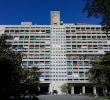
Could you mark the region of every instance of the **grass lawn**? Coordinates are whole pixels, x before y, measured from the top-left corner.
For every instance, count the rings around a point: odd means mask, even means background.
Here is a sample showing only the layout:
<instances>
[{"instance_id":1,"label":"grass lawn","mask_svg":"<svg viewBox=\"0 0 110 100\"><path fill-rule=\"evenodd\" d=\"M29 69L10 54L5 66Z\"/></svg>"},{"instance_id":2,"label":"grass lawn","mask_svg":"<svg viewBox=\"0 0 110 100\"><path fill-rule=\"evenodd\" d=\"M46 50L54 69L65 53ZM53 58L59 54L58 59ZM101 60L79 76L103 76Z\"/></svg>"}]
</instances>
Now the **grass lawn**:
<instances>
[{"instance_id":1,"label":"grass lawn","mask_svg":"<svg viewBox=\"0 0 110 100\"><path fill-rule=\"evenodd\" d=\"M107 100L105 99L110 100L110 96L98 96L98 98L101 98Z\"/></svg>"}]
</instances>

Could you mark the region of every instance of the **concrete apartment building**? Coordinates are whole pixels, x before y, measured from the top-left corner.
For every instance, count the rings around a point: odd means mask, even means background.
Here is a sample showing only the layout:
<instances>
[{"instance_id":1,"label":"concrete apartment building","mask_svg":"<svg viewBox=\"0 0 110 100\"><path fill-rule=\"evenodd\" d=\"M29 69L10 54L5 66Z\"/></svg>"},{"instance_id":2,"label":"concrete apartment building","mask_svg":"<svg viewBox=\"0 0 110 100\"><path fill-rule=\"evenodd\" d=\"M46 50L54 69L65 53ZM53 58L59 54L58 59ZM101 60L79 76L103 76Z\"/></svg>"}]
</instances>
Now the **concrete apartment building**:
<instances>
[{"instance_id":1,"label":"concrete apartment building","mask_svg":"<svg viewBox=\"0 0 110 100\"><path fill-rule=\"evenodd\" d=\"M91 87L88 77L89 74L88 71L92 66L90 61L102 57L105 53L106 52L110 51L110 38L109 34L107 38L106 34L102 31L101 25L82 24L76 23L72 23L66 24L61 21L60 20L60 12L58 11L51 11L51 24L49 25L34 25L30 22L22 22L21 25L0 25L0 33L3 34L7 34L11 35L14 39L7 41L10 43L15 47L16 47L16 50L25 54L23 57L22 61L22 65L24 66L31 67L35 66L39 68L41 73L40 82L41 92L43 88L43 91L52 92L53 90L57 90L58 94L62 94L61 89L60 91L60 86L65 83L71 84L72 88L71 89L71 93L74 94L79 94L80 92L84 94L87 93L91 92L95 94L96 90L95 86Z\"/></svg>"}]
</instances>

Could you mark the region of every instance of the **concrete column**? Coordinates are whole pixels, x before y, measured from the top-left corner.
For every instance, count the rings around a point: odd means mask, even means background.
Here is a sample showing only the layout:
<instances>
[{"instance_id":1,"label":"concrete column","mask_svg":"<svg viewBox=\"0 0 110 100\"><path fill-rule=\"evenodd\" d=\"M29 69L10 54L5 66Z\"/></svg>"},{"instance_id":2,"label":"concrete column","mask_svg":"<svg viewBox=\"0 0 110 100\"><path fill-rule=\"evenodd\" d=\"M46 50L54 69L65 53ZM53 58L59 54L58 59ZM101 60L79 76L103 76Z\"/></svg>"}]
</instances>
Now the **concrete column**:
<instances>
[{"instance_id":1,"label":"concrete column","mask_svg":"<svg viewBox=\"0 0 110 100\"><path fill-rule=\"evenodd\" d=\"M82 93L85 94L85 86L82 86Z\"/></svg>"},{"instance_id":2,"label":"concrete column","mask_svg":"<svg viewBox=\"0 0 110 100\"><path fill-rule=\"evenodd\" d=\"M72 86L71 89L71 94L74 94L74 86Z\"/></svg>"},{"instance_id":3,"label":"concrete column","mask_svg":"<svg viewBox=\"0 0 110 100\"><path fill-rule=\"evenodd\" d=\"M93 94L96 95L97 94L96 87L95 85L93 88Z\"/></svg>"}]
</instances>

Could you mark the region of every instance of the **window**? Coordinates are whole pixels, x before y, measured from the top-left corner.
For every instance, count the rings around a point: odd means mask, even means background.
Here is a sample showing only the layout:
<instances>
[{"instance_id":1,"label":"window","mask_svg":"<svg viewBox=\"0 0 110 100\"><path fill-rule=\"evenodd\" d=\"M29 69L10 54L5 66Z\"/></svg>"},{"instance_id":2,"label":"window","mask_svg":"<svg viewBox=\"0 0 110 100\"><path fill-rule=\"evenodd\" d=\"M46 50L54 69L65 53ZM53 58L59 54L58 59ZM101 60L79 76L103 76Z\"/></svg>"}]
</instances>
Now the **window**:
<instances>
[{"instance_id":1,"label":"window","mask_svg":"<svg viewBox=\"0 0 110 100\"><path fill-rule=\"evenodd\" d=\"M83 61L79 61L78 64L79 66L83 66Z\"/></svg>"},{"instance_id":2,"label":"window","mask_svg":"<svg viewBox=\"0 0 110 100\"><path fill-rule=\"evenodd\" d=\"M18 45L17 48L19 49L23 49L23 45Z\"/></svg>"},{"instance_id":3,"label":"window","mask_svg":"<svg viewBox=\"0 0 110 100\"><path fill-rule=\"evenodd\" d=\"M85 77L88 77L89 76L89 72L85 72Z\"/></svg>"},{"instance_id":4,"label":"window","mask_svg":"<svg viewBox=\"0 0 110 100\"><path fill-rule=\"evenodd\" d=\"M25 32L29 32L29 30L25 30Z\"/></svg>"},{"instance_id":5,"label":"window","mask_svg":"<svg viewBox=\"0 0 110 100\"><path fill-rule=\"evenodd\" d=\"M33 61L29 61L28 64L28 66L33 66Z\"/></svg>"},{"instance_id":6,"label":"window","mask_svg":"<svg viewBox=\"0 0 110 100\"><path fill-rule=\"evenodd\" d=\"M10 30L10 32L14 32L14 30Z\"/></svg>"},{"instance_id":7,"label":"window","mask_svg":"<svg viewBox=\"0 0 110 100\"><path fill-rule=\"evenodd\" d=\"M30 36L30 40L34 40L36 38L34 36Z\"/></svg>"},{"instance_id":8,"label":"window","mask_svg":"<svg viewBox=\"0 0 110 100\"><path fill-rule=\"evenodd\" d=\"M84 61L84 66L89 66L89 62L88 61Z\"/></svg>"},{"instance_id":9,"label":"window","mask_svg":"<svg viewBox=\"0 0 110 100\"><path fill-rule=\"evenodd\" d=\"M72 75L72 72L67 72L67 75Z\"/></svg>"},{"instance_id":10,"label":"window","mask_svg":"<svg viewBox=\"0 0 110 100\"><path fill-rule=\"evenodd\" d=\"M84 77L84 72L79 72L79 76L82 77Z\"/></svg>"},{"instance_id":11,"label":"window","mask_svg":"<svg viewBox=\"0 0 110 100\"><path fill-rule=\"evenodd\" d=\"M80 30L80 27L76 27L76 30Z\"/></svg>"},{"instance_id":12,"label":"window","mask_svg":"<svg viewBox=\"0 0 110 100\"><path fill-rule=\"evenodd\" d=\"M15 30L15 32L19 32L19 30Z\"/></svg>"},{"instance_id":13,"label":"window","mask_svg":"<svg viewBox=\"0 0 110 100\"><path fill-rule=\"evenodd\" d=\"M30 45L31 50L33 47L34 49L34 45Z\"/></svg>"},{"instance_id":14,"label":"window","mask_svg":"<svg viewBox=\"0 0 110 100\"><path fill-rule=\"evenodd\" d=\"M22 65L26 66L24 65L27 65L27 61L23 61L22 64Z\"/></svg>"},{"instance_id":15,"label":"window","mask_svg":"<svg viewBox=\"0 0 110 100\"><path fill-rule=\"evenodd\" d=\"M82 36L82 40L86 40L86 36Z\"/></svg>"}]
</instances>

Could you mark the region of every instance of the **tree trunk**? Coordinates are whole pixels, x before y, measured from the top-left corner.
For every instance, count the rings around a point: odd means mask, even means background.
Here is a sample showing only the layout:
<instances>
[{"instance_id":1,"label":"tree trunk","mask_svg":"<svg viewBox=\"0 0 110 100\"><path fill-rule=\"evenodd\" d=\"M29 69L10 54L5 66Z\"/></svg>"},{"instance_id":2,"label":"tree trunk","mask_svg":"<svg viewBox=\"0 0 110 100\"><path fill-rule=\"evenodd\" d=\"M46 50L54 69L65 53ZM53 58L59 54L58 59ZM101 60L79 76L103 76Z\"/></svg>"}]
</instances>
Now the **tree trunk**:
<instances>
[{"instance_id":1,"label":"tree trunk","mask_svg":"<svg viewBox=\"0 0 110 100\"><path fill-rule=\"evenodd\" d=\"M103 93L105 97L106 95L106 90L108 89L103 88Z\"/></svg>"}]
</instances>

